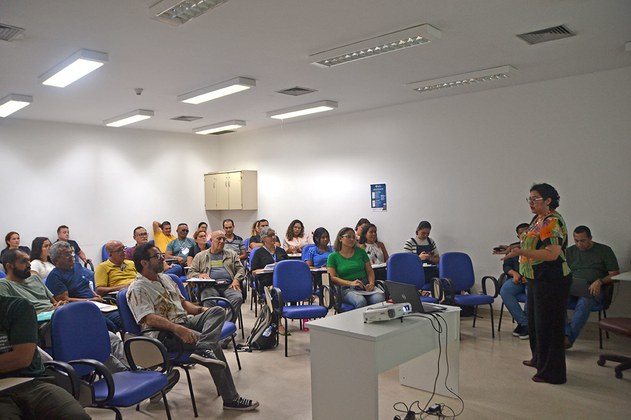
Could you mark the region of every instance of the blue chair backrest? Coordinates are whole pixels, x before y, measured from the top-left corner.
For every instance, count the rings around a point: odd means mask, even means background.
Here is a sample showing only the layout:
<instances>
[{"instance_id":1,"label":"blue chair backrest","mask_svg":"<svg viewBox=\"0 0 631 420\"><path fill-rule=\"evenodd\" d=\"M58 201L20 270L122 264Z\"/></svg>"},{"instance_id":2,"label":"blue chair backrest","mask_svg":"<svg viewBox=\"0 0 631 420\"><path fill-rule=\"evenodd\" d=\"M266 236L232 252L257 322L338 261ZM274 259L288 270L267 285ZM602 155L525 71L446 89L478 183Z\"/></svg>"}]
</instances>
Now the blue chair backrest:
<instances>
[{"instance_id":1,"label":"blue chair backrest","mask_svg":"<svg viewBox=\"0 0 631 420\"><path fill-rule=\"evenodd\" d=\"M289 302L295 302L310 298L313 292L312 277L309 267L305 262L297 260L283 260L276 264L273 275L273 286L279 288L282 292L284 301Z\"/></svg>"},{"instance_id":2,"label":"blue chair backrest","mask_svg":"<svg viewBox=\"0 0 631 420\"><path fill-rule=\"evenodd\" d=\"M252 261L255 254L261 247L259 246L260 247L256 247L250 251L249 260L248 259L250 268L252 265Z\"/></svg>"},{"instance_id":3,"label":"blue chair backrest","mask_svg":"<svg viewBox=\"0 0 631 420\"><path fill-rule=\"evenodd\" d=\"M439 270L439 276L442 278L447 278L451 280L454 288L454 292L458 293L458 292L469 289L473 287L475 279L473 267L471 259L466 253L458 252L448 252L440 255Z\"/></svg>"},{"instance_id":4,"label":"blue chair backrest","mask_svg":"<svg viewBox=\"0 0 631 420\"><path fill-rule=\"evenodd\" d=\"M250 238L246 238L243 242L246 252L249 252L249 248Z\"/></svg>"},{"instance_id":5,"label":"blue chair backrest","mask_svg":"<svg viewBox=\"0 0 631 420\"><path fill-rule=\"evenodd\" d=\"M136 322L132 312L128 304L126 297L127 289L125 288L118 292L117 300L117 304L119 312L123 330L124 332L133 334L134 335L140 335L141 330L139 325Z\"/></svg>"},{"instance_id":6,"label":"blue chair backrest","mask_svg":"<svg viewBox=\"0 0 631 420\"><path fill-rule=\"evenodd\" d=\"M83 301L57 307L51 318L52 330L51 334L54 359L66 362L79 359L94 359L103 363L108 359L111 349L109 336L105 320L98 307L91 302ZM74 366L80 377L91 373L93 369L88 366Z\"/></svg>"},{"instance_id":7,"label":"blue chair backrest","mask_svg":"<svg viewBox=\"0 0 631 420\"><path fill-rule=\"evenodd\" d=\"M419 291L426 282L424 270L421 261L415 253L402 252L400 253L396 253L391 255L387 263L387 280L403 283L413 284Z\"/></svg>"},{"instance_id":8,"label":"blue chair backrest","mask_svg":"<svg viewBox=\"0 0 631 420\"><path fill-rule=\"evenodd\" d=\"M177 286L185 300L190 301L189 296L187 291L182 281L179 277L174 274L168 274L168 275L174 282Z\"/></svg>"},{"instance_id":9,"label":"blue chair backrest","mask_svg":"<svg viewBox=\"0 0 631 420\"><path fill-rule=\"evenodd\" d=\"M106 245L105 243L102 247L101 252L102 257L102 261L105 262L109 257L109 255L107 251L106 250Z\"/></svg>"},{"instance_id":10,"label":"blue chair backrest","mask_svg":"<svg viewBox=\"0 0 631 420\"><path fill-rule=\"evenodd\" d=\"M6 278L6 273L2 271L0 271L0 278Z\"/></svg>"},{"instance_id":11,"label":"blue chair backrest","mask_svg":"<svg viewBox=\"0 0 631 420\"><path fill-rule=\"evenodd\" d=\"M314 244L309 244L303 247L301 257L302 261L306 261L306 257L308 256L309 252L310 249L316 247L316 245Z\"/></svg>"}]
</instances>

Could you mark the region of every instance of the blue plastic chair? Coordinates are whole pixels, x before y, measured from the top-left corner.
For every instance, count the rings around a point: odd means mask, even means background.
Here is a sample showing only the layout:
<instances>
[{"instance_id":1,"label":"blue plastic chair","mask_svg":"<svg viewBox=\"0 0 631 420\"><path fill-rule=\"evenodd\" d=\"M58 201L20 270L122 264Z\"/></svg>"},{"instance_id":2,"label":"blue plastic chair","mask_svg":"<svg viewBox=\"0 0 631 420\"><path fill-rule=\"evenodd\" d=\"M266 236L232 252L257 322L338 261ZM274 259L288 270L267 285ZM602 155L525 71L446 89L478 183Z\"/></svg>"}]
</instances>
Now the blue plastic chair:
<instances>
[{"instance_id":1,"label":"blue plastic chair","mask_svg":"<svg viewBox=\"0 0 631 420\"><path fill-rule=\"evenodd\" d=\"M115 412L117 420L123 418L118 408L136 405L156 394L161 392L168 419L172 419L164 390L168 383L167 373L170 368L165 347L159 341L146 337L136 337L125 342L125 354L132 370L112 373L103 365L110 355L110 341L105 321L97 307L90 302L83 301L61 306L54 312L51 321L53 358L71 365L92 391L91 406L99 408L109 409ZM132 347L139 343L152 343L162 356L160 371L146 370L138 370L133 358Z\"/></svg>"},{"instance_id":2,"label":"blue plastic chair","mask_svg":"<svg viewBox=\"0 0 631 420\"><path fill-rule=\"evenodd\" d=\"M256 276L251 272L252 262L253 258L255 254L261 247L256 247L251 250L248 259L248 266L247 275L249 276L250 298L250 309L252 310L254 306L255 316L257 318L258 306L258 300L265 301L260 295L257 288Z\"/></svg>"},{"instance_id":3,"label":"blue plastic chair","mask_svg":"<svg viewBox=\"0 0 631 420\"><path fill-rule=\"evenodd\" d=\"M104 244L101 250L102 262L105 262L109 257L109 255L107 251L106 250L106 244Z\"/></svg>"},{"instance_id":4,"label":"blue plastic chair","mask_svg":"<svg viewBox=\"0 0 631 420\"><path fill-rule=\"evenodd\" d=\"M304 262L306 262L306 258L309 252L308 251L312 248L316 247L316 245L314 244L307 244L309 245L305 245L302 249L301 256L301 260Z\"/></svg>"},{"instance_id":5,"label":"blue plastic chair","mask_svg":"<svg viewBox=\"0 0 631 420\"><path fill-rule=\"evenodd\" d=\"M415 253L402 252L393 254L388 258L387 267L387 280L414 285L417 290L421 290L432 291L432 284L426 282L425 273L421 261ZM430 296L420 296L421 302L438 303L437 298Z\"/></svg>"},{"instance_id":6,"label":"blue plastic chair","mask_svg":"<svg viewBox=\"0 0 631 420\"><path fill-rule=\"evenodd\" d=\"M302 330L302 320L308 319L325 317L328 311L327 307L320 305L300 305L301 302L311 298L313 291L312 276L309 268L307 264L301 261L295 260L284 260L276 264L273 276L273 295L277 300L280 313L285 322L285 331L288 331L287 319L296 319L300 320ZM288 338L285 334L285 357L288 357ZM293 306L286 305L286 303L293 303Z\"/></svg>"},{"instance_id":7,"label":"blue plastic chair","mask_svg":"<svg viewBox=\"0 0 631 420\"><path fill-rule=\"evenodd\" d=\"M6 278L6 273L2 271L0 271L0 278Z\"/></svg>"},{"instance_id":8,"label":"blue plastic chair","mask_svg":"<svg viewBox=\"0 0 631 420\"><path fill-rule=\"evenodd\" d=\"M494 331L493 304L494 300L498 295L499 290L497 280L491 276L484 276L482 279L482 294L471 294L471 289L474 285L475 279L472 262L470 258L466 253L458 252L449 252L441 255L439 265L439 273L440 279L438 279L439 299L444 297L454 301L457 305L474 307L474 312L473 327L475 327L478 306L488 304L490 309L490 313L492 337L495 337ZM492 280L495 290L494 295L487 295L487 280Z\"/></svg>"}]
</instances>

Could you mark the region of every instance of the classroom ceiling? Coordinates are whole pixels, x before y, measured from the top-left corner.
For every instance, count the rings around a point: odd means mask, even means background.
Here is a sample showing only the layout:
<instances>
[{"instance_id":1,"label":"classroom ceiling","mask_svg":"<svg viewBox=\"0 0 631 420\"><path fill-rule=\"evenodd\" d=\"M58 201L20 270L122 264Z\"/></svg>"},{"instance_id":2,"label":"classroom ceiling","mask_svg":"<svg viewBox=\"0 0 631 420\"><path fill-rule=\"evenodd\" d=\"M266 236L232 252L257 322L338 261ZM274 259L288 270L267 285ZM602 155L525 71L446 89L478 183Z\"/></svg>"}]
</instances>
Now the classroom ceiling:
<instances>
[{"instance_id":1,"label":"classroom ceiling","mask_svg":"<svg viewBox=\"0 0 631 420\"><path fill-rule=\"evenodd\" d=\"M151 18L150 9L158 0L0 0L0 24L24 28L24 32L13 41L0 41L0 98L10 94L32 95L34 103L8 117L103 126L103 120L137 109L153 110L156 116L128 127L192 134L193 128L229 120L245 120L245 131L283 124L265 114L270 111L323 100L338 101L338 108L330 112L297 118L284 123L441 97L631 66L631 2L627 0L270 0L231 0L184 24L175 27ZM429 24L440 30L443 37L430 43L330 68L321 68L308 62L311 54L421 24ZM109 61L96 71L63 89L40 85L38 77L81 48L109 53ZM420 94L407 84L506 65L518 70L509 78ZM178 102L176 96L239 76L256 79L255 88L198 105ZM577 36L531 45L515 35L563 24ZM276 91L299 86L316 91L302 96L287 96ZM180 116L199 116L199 120L188 122L170 120ZM135 88L143 88L142 94L137 96Z\"/></svg>"}]
</instances>

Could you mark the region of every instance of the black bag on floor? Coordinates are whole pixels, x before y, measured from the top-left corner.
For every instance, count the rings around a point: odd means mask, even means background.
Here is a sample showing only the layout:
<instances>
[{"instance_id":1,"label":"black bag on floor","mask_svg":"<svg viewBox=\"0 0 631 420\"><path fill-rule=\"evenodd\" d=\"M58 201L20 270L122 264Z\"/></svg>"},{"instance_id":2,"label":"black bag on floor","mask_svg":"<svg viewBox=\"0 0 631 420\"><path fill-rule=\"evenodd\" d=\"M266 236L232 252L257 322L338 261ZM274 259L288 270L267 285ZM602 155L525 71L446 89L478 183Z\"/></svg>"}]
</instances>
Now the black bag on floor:
<instances>
[{"instance_id":1,"label":"black bag on floor","mask_svg":"<svg viewBox=\"0 0 631 420\"><path fill-rule=\"evenodd\" d=\"M277 311L274 308L270 293L266 287L264 290L265 298L265 302L248 338L247 339L245 345L238 345L238 349L250 352L252 350L266 350L274 348L278 346L278 327L279 319Z\"/></svg>"}]
</instances>

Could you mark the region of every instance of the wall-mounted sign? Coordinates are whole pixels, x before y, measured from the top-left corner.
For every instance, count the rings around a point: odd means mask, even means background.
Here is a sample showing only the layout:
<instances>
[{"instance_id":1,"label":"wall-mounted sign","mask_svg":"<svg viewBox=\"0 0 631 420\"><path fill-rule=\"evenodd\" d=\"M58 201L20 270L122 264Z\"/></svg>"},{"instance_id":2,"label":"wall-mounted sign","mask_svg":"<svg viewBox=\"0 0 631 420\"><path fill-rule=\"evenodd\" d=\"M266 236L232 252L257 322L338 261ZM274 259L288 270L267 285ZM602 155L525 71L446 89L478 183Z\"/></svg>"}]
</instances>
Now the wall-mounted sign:
<instances>
[{"instance_id":1,"label":"wall-mounted sign","mask_svg":"<svg viewBox=\"0 0 631 420\"><path fill-rule=\"evenodd\" d=\"M387 211L387 204L386 183L382 184L370 184L371 196L371 207L373 211Z\"/></svg>"}]
</instances>

